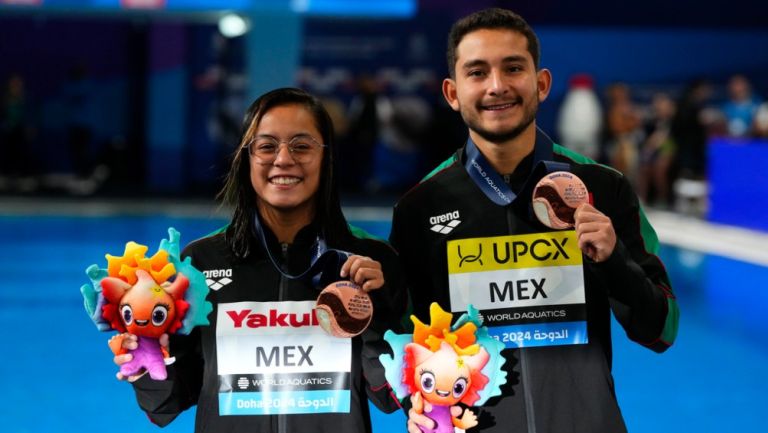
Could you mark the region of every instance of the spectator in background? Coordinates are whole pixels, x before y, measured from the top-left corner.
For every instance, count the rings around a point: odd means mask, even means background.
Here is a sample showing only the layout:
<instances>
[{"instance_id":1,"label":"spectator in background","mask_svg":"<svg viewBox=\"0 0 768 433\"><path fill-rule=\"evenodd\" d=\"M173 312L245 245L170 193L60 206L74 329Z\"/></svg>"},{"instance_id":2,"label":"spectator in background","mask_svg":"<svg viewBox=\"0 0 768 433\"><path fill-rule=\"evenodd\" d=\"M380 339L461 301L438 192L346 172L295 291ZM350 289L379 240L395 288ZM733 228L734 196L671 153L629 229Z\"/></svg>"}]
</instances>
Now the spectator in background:
<instances>
[{"instance_id":1,"label":"spectator in background","mask_svg":"<svg viewBox=\"0 0 768 433\"><path fill-rule=\"evenodd\" d=\"M383 84L371 77L364 75L359 78L359 94L351 101L349 118L350 124L344 154L345 159L342 166L348 179L354 179L353 189L364 191L368 193L387 192L401 192L416 183L422 174L423 143L430 124L432 108L421 96L402 94L391 96L385 95L381 88Z\"/></svg>"},{"instance_id":2,"label":"spectator in background","mask_svg":"<svg viewBox=\"0 0 768 433\"><path fill-rule=\"evenodd\" d=\"M647 204L653 203L665 207L670 204L669 200L671 187L668 175L676 153L676 145L671 135L671 128L672 120L676 110L675 103L669 95L663 92L659 92L652 97L651 115L645 126L645 138L640 155L640 164L637 189L639 197Z\"/></svg>"},{"instance_id":3,"label":"spectator in background","mask_svg":"<svg viewBox=\"0 0 768 433\"><path fill-rule=\"evenodd\" d=\"M37 188L37 181L34 177L35 170L29 147L33 131L30 119L30 109L25 90L24 78L18 74L14 74L9 77L3 90L0 108L0 187L12 187L24 192L29 192Z\"/></svg>"},{"instance_id":4,"label":"spectator in background","mask_svg":"<svg viewBox=\"0 0 768 433\"><path fill-rule=\"evenodd\" d=\"M442 91L442 82L435 80L428 82L425 86L431 108L430 122L424 135L424 157L422 173L428 173L449 157L460 146L467 141L467 130L462 121L460 115L452 109L443 96Z\"/></svg>"},{"instance_id":5,"label":"spectator in background","mask_svg":"<svg viewBox=\"0 0 768 433\"><path fill-rule=\"evenodd\" d=\"M721 109L725 118L727 135L731 137L746 137L751 136L753 121L761 102L759 98L752 93L751 84L745 76L740 74L735 74L729 79L727 87L728 95L729 99L722 105Z\"/></svg>"},{"instance_id":6,"label":"spectator in background","mask_svg":"<svg viewBox=\"0 0 768 433\"><path fill-rule=\"evenodd\" d=\"M766 103L761 104L756 113L754 120L753 128L755 136L760 138L764 138L768 139L768 102L764 102Z\"/></svg>"},{"instance_id":7,"label":"spectator in background","mask_svg":"<svg viewBox=\"0 0 768 433\"><path fill-rule=\"evenodd\" d=\"M624 83L613 83L606 90L606 124L607 140L605 146L609 164L624 174L632 184L636 183L638 160L638 151L642 138L641 117L638 109L631 98L630 88Z\"/></svg>"},{"instance_id":8,"label":"spectator in background","mask_svg":"<svg viewBox=\"0 0 768 433\"><path fill-rule=\"evenodd\" d=\"M677 105L677 112L673 118L670 133L677 146L677 157L673 166L672 182L674 194L674 207L676 211L700 216L704 215L708 206L707 201L708 194L706 148L709 136L718 133L716 129L722 126L721 113L710 104L712 89L708 81L703 79L697 79L690 83L684 91Z\"/></svg>"},{"instance_id":9,"label":"spectator in background","mask_svg":"<svg viewBox=\"0 0 768 433\"><path fill-rule=\"evenodd\" d=\"M596 161L599 157L599 148L603 114L600 102L594 90L594 84L592 78L586 74L577 74L572 77L569 83L569 88L560 107L557 124L557 130L561 144Z\"/></svg>"},{"instance_id":10,"label":"spectator in background","mask_svg":"<svg viewBox=\"0 0 768 433\"><path fill-rule=\"evenodd\" d=\"M706 144L708 137L708 123L706 111L712 94L712 88L708 81L703 79L697 79L690 83L684 91L677 105L677 111L672 120L670 133L678 149L677 165L680 177L691 179L704 179L706 172Z\"/></svg>"},{"instance_id":11,"label":"spectator in background","mask_svg":"<svg viewBox=\"0 0 768 433\"><path fill-rule=\"evenodd\" d=\"M421 171L422 167L424 136L428 130L432 113L430 105L420 96L403 94L382 100L384 103L379 106L380 134L374 153L373 176L366 187L369 192L403 192L418 182L423 175Z\"/></svg>"},{"instance_id":12,"label":"spectator in background","mask_svg":"<svg viewBox=\"0 0 768 433\"><path fill-rule=\"evenodd\" d=\"M380 129L380 106L385 103L380 94L379 85L375 78L367 74L362 74L356 81L357 93L351 101L347 117L349 122L347 136L340 153L340 172L345 189L349 189L358 192L362 191L369 180L372 171L373 155L374 149L378 140Z\"/></svg>"}]
</instances>

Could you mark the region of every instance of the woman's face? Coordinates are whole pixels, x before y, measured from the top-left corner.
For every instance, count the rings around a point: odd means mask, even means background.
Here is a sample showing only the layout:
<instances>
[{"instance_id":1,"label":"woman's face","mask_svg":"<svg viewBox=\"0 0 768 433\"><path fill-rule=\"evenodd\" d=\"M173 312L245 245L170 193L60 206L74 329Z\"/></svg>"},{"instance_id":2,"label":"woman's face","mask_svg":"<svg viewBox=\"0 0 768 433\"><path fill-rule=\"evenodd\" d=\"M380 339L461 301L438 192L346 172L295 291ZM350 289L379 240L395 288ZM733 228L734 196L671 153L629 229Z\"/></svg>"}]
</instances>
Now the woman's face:
<instances>
[{"instance_id":1,"label":"woman's face","mask_svg":"<svg viewBox=\"0 0 768 433\"><path fill-rule=\"evenodd\" d=\"M250 161L250 176L252 185L257 195L260 208L265 207L282 212L307 212L308 217L313 218L315 207L315 196L319 188L321 167L324 149L319 146L312 147L310 151L300 158L304 161L298 164L289 150L288 142L295 139L300 142L324 144L314 118L310 111L302 105L293 104L273 107L263 115L258 126L250 137L251 147L260 142L279 142L276 155L271 163L262 160L251 152Z\"/></svg>"}]
</instances>

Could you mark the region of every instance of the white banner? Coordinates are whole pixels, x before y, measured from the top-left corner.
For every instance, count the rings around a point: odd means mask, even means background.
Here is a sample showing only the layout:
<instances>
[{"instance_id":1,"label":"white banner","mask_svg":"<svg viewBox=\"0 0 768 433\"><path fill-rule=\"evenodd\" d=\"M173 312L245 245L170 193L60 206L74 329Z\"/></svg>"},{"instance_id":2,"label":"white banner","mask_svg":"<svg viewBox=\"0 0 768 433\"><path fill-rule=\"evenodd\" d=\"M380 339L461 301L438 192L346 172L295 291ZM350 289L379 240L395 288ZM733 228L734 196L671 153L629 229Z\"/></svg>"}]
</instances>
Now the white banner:
<instances>
[{"instance_id":1,"label":"white banner","mask_svg":"<svg viewBox=\"0 0 768 433\"><path fill-rule=\"evenodd\" d=\"M449 279L451 311L466 311L467 305L471 304L479 310L484 310L570 304L581 304L585 303L584 292L583 267L579 265L569 266L539 267L450 274Z\"/></svg>"},{"instance_id":2,"label":"white banner","mask_svg":"<svg viewBox=\"0 0 768 433\"><path fill-rule=\"evenodd\" d=\"M314 301L287 302L246 302L222 304L218 305L217 322L217 355L219 375L238 374L260 374L316 372L351 372L351 339L331 337L319 325L313 311Z\"/></svg>"}]
</instances>

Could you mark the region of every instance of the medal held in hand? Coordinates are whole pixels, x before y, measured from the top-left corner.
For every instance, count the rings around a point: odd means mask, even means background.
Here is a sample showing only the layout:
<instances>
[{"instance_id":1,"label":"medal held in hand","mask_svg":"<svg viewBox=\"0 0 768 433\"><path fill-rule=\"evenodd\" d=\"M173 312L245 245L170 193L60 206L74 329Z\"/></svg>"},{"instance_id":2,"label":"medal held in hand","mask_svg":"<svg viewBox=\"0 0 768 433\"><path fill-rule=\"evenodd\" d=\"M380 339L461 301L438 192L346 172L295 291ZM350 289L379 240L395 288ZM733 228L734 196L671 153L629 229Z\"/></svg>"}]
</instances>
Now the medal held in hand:
<instances>
[{"instance_id":1,"label":"medal held in hand","mask_svg":"<svg viewBox=\"0 0 768 433\"><path fill-rule=\"evenodd\" d=\"M372 302L370 296L357 285L349 281L338 281L328 285L319 295L315 310L320 326L331 335L342 338L353 337L363 332L371 322L373 310Z\"/></svg>"},{"instance_id":2,"label":"medal held in hand","mask_svg":"<svg viewBox=\"0 0 768 433\"><path fill-rule=\"evenodd\" d=\"M583 181L574 174L563 171L558 171L549 174L541 179L536 185L533 192L532 206L535 214L539 221L546 226L558 230L571 228L575 225L574 214L580 204L589 202L589 193Z\"/></svg>"}]
</instances>

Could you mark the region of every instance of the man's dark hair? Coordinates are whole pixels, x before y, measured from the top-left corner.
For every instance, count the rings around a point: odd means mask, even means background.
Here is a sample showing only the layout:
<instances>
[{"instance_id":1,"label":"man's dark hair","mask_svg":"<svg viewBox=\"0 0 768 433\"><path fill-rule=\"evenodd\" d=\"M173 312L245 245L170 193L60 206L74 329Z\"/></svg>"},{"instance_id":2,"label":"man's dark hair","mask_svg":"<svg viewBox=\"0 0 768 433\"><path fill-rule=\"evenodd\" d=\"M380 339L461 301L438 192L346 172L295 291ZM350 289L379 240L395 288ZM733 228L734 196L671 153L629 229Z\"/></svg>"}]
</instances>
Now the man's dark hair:
<instances>
[{"instance_id":1,"label":"man's dark hair","mask_svg":"<svg viewBox=\"0 0 768 433\"><path fill-rule=\"evenodd\" d=\"M457 56L456 51L459 44L468 33L483 29L505 29L517 32L526 37L529 52L532 56L535 68L539 70L540 46L538 38L527 22L519 15L509 10L498 8L490 8L476 12L461 19L452 26L448 37L447 58L449 74L454 79Z\"/></svg>"}]
</instances>

